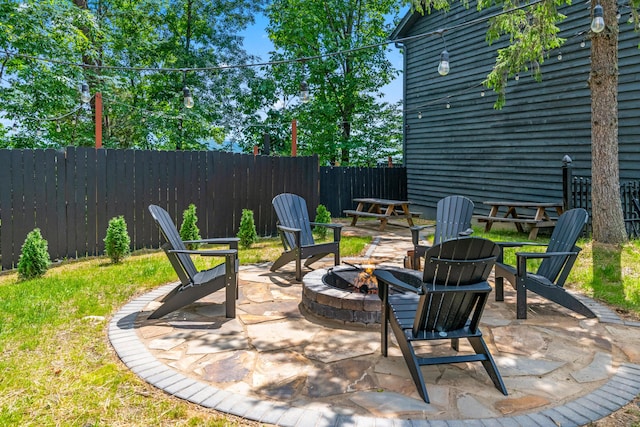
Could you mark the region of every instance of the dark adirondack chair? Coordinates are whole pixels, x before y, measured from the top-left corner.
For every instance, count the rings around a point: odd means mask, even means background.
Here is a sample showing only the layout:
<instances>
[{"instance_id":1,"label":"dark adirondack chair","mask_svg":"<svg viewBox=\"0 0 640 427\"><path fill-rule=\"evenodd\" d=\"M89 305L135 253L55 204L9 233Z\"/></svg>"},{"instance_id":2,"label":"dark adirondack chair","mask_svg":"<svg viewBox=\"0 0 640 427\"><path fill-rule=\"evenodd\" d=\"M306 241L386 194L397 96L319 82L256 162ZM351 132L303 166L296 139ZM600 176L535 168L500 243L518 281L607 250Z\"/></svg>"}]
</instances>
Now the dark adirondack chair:
<instances>
[{"instance_id":1,"label":"dark adirondack chair","mask_svg":"<svg viewBox=\"0 0 640 427\"><path fill-rule=\"evenodd\" d=\"M429 399L420 367L428 365L471 362L481 362L497 389L507 396L506 388L479 329L480 319L492 288L487 281L500 250L496 244L486 239L467 237L445 241L428 249L425 255L425 265L421 280L419 273L406 269L389 270L377 269L373 272L378 280L379 294L382 301L381 351L386 358L388 349L388 324L394 333L419 394L429 404ZM451 340L452 350L459 351L459 338L466 338L476 354L458 354L436 357L417 357L414 344L422 341Z\"/></svg>"},{"instance_id":2,"label":"dark adirondack chair","mask_svg":"<svg viewBox=\"0 0 640 427\"><path fill-rule=\"evenodd\" d=\"M473 202L464 196L454 195L443 198L437 202L436 225L416 226L411 227L412 239L414 248L411 268L418 270L420 269L420 260L425 254L427 250L430 246L420 244L420 231L427 229L434 229L434 245L452 239L469 235L473 233L471 226L471 222L474 206Z\"/></svg>"},{"instance_id":3,"label":"dark adirondack chair","mask_svg":"<svg viewBox=\"0 0 640 427\"><path fill-rule=\"evenodd\" d=\"M533 242L498 242L500 247L547 246L546 252L542 253L528 252L516 252L517 262L516 267L504 264L502 250L495 266L496 301L504 301L503 285L505 277L516 290L517 308L517 319L527 319L527 290L546 298L588 318L596 317L592 310L566 291L563 286L581 249L575 244L588 220L588 213L582 207L566 211L559 217L551 236L548 246ZM535 273L527 272L527 259L543 259Z\"/></svg>"},{"instance_id":4,"label":"dark adirondack chair","mask_svg":"<svg viewBox=\"0 0 640 427\"><path fill-rule=\"evenodd\" d=\"M237 273L239 264L237 248L239 238L217 238L192 241L182 241L178 231L167 211L157 205L150 205L149 210L167 241L162 247L176 272L181 283L162 299L163 304L150 315L149 319L156 319L194 302L203 297L219 290L225 289L226 297L225 305L226 317L231 318L235 317L235 303L238 293ZM224 257L224 262L210 269L198 271L190 255ZM228 245L230 249L216 250L187 250L185 245L190 243L224 245Z\"/></svg>"},{"instance_id":5,"label":"dark adirondack chair","mask_svg":"<svg viewBox=\"0 0 640 427\"><path fill-rule=\"evenodd\" d=\"M340 265L340 243L342 224L320 223L310 222L306 201L298 195L287 193L283 193L274 197L272 201L278 220L277 228L284 248L284 253L272 264L271 271L275 271L290 262L295 261L296 265L295 279L300 281L302 276L301 260L306 259L304 264L307 268L313 263L330 254L334 254L335 265ZM311 226L320 226L329 228L333 230L333 242L315 244Z\"/></svg>"}]
</instances>

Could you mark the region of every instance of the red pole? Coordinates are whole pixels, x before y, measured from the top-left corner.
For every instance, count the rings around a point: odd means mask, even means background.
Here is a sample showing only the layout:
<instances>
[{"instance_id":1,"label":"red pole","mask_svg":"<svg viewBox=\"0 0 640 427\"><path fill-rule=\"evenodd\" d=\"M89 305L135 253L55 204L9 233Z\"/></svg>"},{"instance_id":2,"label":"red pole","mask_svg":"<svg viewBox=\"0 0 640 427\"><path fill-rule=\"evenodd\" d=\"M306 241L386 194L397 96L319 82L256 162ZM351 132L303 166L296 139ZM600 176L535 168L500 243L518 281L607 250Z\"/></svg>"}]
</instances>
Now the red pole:
<instances>
[{"instance_id":1,"label":"red pole","mask_svg":"<svg viewBox=\"0 0 640 427\"><path fill-rule=\"evenodd\" d=\"M102 115L103 111L102 102L102 96L100 92L95 93L95 148L102 148Z\"/></svg>"},{"instance_id":2,"label":"red pole","mask_svg":"<svg viewBox=\"0 0 640 427\"><path fill-rule=\"evenodd\" d=\"M291 156L296 158L297 154L297 123L296 119L292 119L292 139Z\"/></svg>"},{"instance_id":3,"label":"red pole","mask_svg":"<svg viewBox=\"0 0 640 427\"><path fill-rule=\"evenodd\" d=\"M258 145L254 145L253 148L253 155L256 156L258 155Z\"/></svg>"}]
</instances>

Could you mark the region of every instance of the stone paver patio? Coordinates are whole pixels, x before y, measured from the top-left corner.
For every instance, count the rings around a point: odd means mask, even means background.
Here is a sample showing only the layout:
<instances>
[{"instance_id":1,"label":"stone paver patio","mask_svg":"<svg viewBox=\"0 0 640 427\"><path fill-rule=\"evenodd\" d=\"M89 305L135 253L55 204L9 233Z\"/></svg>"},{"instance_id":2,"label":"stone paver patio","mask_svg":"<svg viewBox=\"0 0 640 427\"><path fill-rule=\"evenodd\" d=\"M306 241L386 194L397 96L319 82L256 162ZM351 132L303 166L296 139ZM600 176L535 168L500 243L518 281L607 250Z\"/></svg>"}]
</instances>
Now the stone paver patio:
<instances>
[{"instance_id":1,"label":"stone paver patio","mask_svg":"<svg viewBox=\"0 0 640 427\"><path fill-rule=\"evenodd\" d=\"M604 306L590 302L599 319L585 319L530 293L528 320L515 320L515 291L506 286L504 304L491 300L484 313L481 327L510 395L505 396L496 390L480 363L423 367L431 402L427 405L417 393L398 347L393 345L387 358L380 356L380 335L378 326L348 326L336 321L327 321L302 312L300 306L302 285L294 280L293 262L288 270L271 273L268 264L241 266L237 319L225 319L221 295L214 294L184 309L154 321L147 318L159 298L175 285L166 285L125 305L110 322L109 339L120 358L138 376L170 394L213 409L266 424L286 426L388 426L397 425L440 426L472 425L491 426L561 426L584 425L606 416L628 403L640 392L640 323L626 322ZM407 228L390 227L376 237L363 258L345 260L354 263L370 262L398 267L411 244ZM431 352L448 352L448 340L427 349ZM345 227L345 232L362 232L362 228Z\"/></svg>"}]
</instances>

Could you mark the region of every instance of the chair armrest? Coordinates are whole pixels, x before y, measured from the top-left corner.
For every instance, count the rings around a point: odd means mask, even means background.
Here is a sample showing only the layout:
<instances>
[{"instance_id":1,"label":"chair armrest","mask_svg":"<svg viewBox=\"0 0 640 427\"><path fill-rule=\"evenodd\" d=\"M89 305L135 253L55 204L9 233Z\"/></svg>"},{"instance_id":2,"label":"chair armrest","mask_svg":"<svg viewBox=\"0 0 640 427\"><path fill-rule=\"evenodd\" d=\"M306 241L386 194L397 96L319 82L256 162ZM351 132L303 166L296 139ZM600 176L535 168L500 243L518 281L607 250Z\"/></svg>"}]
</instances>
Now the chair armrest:
<instances>
[{"instance_id":1,"label":"chair armrest","mask_svg":"<svg viewBox=\"0 0 640 427\"><path fill-rule=\"evenodd\" d=\"M467 229L458 233L459 236L462 237L470 236L475 231L471 228L467 228Z\"/></svg>"},{"instance_id":2,"label":"chair armrest","mask_svg":"<svg viewBox=\"0 0 640 427\"><path fill-rule=\"evenodd\" d=\"M240 238L230 237L228 238L212 238L196 240L187 240L182 242L185 244L205 244L209 245L224 244L228 244L231 249L237 249Z\"/></svg>"},{"instance_id":3,"label":"chair armrest","mask_svg":"<svg viewBox=\"0 0 640 427\"><path fill-rule=\"evenodd\" d=\"M557 256L565 256L578 255L578 252L516 252L516 257L521 257L526 259L547 258L551 258Z\"/></svg>"},{"instance_id":4,"label":"chair armrest","mask_svg":"<svg viewBox=\"0 0 640 427\"><path fill-rule=\"evenodd\" d=\"M389 285L411 292L418 293L420 289L398 279L390 272L386 270L378 269L373 270L373 275L379 280Z\"/></svg>"},{"instance_id":5,"label":"chair armrest","mask_svg":"<svg viewBox=\"0 0 640 427\"><path fill-rule=\"evenodd\" d=\"M299 248L301 244L301 229L297 228L288 227L281 225L277 224L276 226L280 233L281 238L283 246L284 246L285 250L290 250L294 248ZM294 242L293 246L290 245L285 237L284 233L289 233L293 234Z\"/></svg>"},{"instance_id":6,"label":"chair armrest","mask_svg":"<svg viewBox=\"0 0 640 427\"><path fill-rule=\"evenodd\" d=\"M277 228L282 231L292 233L301 232L301 229L289 227L284 226L280 225L277 225Z\"/></svg>"},{"instance_id":7,"label":"chair armrest","mask_svg":"<svg viewBox=\"0 0 640 427\"><path fill-rule=\"evenodd\" d=\"M551 258L557 256L570 256L574 255L577 256L579 252L546 252L542 253L530 252L516 252L517 261L516 270L516 274L519 278L523 278L527 276L527 259L547 258Z\"/></svg>"},{"instance_id":8,"label":"chair armrest","mask_svg":"<svg viewBox=\"0 0 640 427\"><path fill-rule=\"evenodd\" d=\"M168 250L170 253L194 255L207 256L224 256L237 255L238 251L234 249L224 250L203 250L205 251L197 250L173 250Z\"/></svg>"},{"instance_id":9,"label":"chair armrest","mask_svg":"<svg viewBox=\"0 0 640 427\"><path fill-rule=\"evenodd\" d=\"M424 287L427 293L456 293L479 292L491 292L492 288L486 280L479 282L467 285L461 286L431 285L425 284Z\"/></svg>"},{"instance_id":10,"label":"chair armrest","mask_svg":"<svg viewBox=\"0 0 640 427\"><path fill-rule=\"evenodd\" d=\"M343 226L343 224L330 223L326 223L310 222L310 225L313 226L323 226L329 228L336 228L341 229Z\"/></svg>"},{"instance_id":11,"label":"chair armrest","mask_svg":"<svg viewBox=\"0 0 640 427\"><path fill-rule=\"evenodd\" d=\"M502 248L509 248L527 246L548 246L548 244L533 242L495 242L496 244Z\"/></svg>"},{"instance_id":12,"label":"chair armrest","mask_svg":"<svg viewBox=\"0 0 640 427\"><path fill-rule=\"evenodd\" d=\"M414 246L418 246L420 237L419 236L420 231L425 230L423 229L431 228L435 229L435 225L420 225L418 226L411 226L410 228L412 236L412 242Z\"/></svg>"},{"instance_id":13,"label":"chair armrest","mask_svg":"<svg viewBox=\"0 0 640 427\"><path fill-rule=\"evenodd\" d=\"M427 228L435 228L435 224L430 224L426 225L415 225L410 227L411 230L414 231L412 230L420 231Z\"/></svg>"}]
</instances>

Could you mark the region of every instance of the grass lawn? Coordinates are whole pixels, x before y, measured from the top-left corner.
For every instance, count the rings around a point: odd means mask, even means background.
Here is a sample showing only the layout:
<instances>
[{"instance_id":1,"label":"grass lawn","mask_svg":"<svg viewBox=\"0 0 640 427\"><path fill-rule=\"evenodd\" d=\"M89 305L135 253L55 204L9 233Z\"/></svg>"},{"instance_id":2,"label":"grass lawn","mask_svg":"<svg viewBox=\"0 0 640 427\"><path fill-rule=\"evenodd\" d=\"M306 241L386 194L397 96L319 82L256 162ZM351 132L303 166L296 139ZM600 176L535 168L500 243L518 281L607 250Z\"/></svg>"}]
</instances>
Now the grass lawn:
<instances>
[{"instance_id":1,"label":"grass lawn","mask_svg":"<svg viewBox=\"0 0 640 427\"><path fill-rule=\"evenodd\" d=\"M61 264L50 269L43 278L19 282L13 271L0 276L0 426L191 426L218 426L239 425L237 420L168 396L143 382L119 362L108 344L106 329L109 317L132 298L162 284L176 280L175 274L162 251L137 253L114 266L105 258L95 258ZM578 287L585 293L614 305L629 316L638 316L640 312L640 242L629 243L620 251L592 246L590 241L581 241L583 251L568 281L568 286ZM240 251L241 265L273 260L282 252L278 239L262 239L253 249ZM371 237L343 237L341 251L343 256L359 255ZM497 240L520 240L522 235L504 232L484 233L477 229L475 234ZM204 257L195 262L212 262Z\"/></svg>"},{"instance_id":2,"label":"grass lawn","mask_svg":"<svg viewBox=\"0 0 640 427\"><path fill-rule=\"evenodd\" d=\"M129 300L162 284L178 280L163 251L137 253L117 265L111 264L107 258L94 258L65 263L50 269L43 278L18 282L17 273L11 272L0 276L0 426L181 426L225 426L238 424L233 419L168 396L143 382L120 363L108 343L106 329L110 316ZM263 239L250 249L239 251L241 265L275 260L282 250L279 239ZM372 238L368 237L342 237L341 253L345 256L358 255ZM193 257L200 268L217 261L212 257Z\"/></svg>"}]
</instances>

